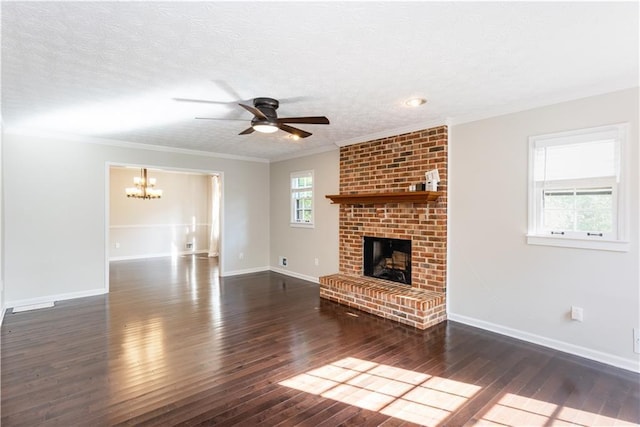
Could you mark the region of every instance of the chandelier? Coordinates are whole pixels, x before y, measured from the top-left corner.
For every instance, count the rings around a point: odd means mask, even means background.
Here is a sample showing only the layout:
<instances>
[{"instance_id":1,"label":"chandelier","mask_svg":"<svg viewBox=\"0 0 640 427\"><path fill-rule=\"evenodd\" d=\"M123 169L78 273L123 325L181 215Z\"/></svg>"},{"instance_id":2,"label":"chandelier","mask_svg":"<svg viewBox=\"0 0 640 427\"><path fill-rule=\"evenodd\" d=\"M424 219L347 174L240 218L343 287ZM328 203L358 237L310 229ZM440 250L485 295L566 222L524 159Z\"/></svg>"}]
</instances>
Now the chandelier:
<instances>
[{"instance_id":1,"label":"chandelier","mask_svg":"<svg viewBox=\"0 0 640 427\"><path fill-rule=\"evenodd\" d=\"M159 199L162 195L162 190L154 188L156 183L156 178L148 178L147 173L147 168L142 168L140 177L134 177L134 187L126 188L126 195L128 198L151 199Z\"/></svg>"}]
</instances>

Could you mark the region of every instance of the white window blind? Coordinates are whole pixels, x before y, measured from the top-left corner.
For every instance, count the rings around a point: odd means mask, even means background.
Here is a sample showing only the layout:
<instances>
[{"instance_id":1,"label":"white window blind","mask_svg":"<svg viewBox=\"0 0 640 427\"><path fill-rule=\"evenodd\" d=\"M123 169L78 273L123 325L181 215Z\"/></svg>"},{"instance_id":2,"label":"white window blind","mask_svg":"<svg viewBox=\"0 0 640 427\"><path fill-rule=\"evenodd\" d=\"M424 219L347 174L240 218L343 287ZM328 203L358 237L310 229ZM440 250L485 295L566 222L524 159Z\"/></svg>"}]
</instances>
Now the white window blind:
<instances>
[{"instance_id":1,"label":"white window blind","mask_svg":"<svg viewBox=\"0 0 640 427\"><path fill-rule=\"evenodd\" d=\"M535 166L535 181L550 181L606 177L616 177L618 169L617 164L618 160L616 154L617 150L615 138L599 141L576 143L565 145L547 145L541 144L535 148Z\"/></svg>"}]
</instances>

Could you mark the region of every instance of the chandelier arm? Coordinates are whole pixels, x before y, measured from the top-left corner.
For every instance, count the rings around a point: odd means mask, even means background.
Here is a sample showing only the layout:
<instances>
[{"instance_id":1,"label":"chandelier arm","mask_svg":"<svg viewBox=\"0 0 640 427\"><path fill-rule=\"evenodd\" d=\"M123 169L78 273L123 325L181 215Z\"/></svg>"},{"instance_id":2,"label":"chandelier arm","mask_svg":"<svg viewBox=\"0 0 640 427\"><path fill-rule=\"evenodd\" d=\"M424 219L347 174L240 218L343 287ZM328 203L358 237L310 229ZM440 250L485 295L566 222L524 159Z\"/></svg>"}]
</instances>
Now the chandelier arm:
<instances>
[{"instance_id":1,"label":"chandelier arm","mask_svg":"<svg viewBox=\"0 0 640 427\"><path fill-rule=\"evenodd\" d=\"M162 190L159 189L155 190L155 178L148 178L148 170L145 168L141 168L140 177L134 177L134 187L124 189L128 198L149 199L158 199L162 197Z\"/></svg>"},{"instance_id":2,"label":"chandelier arm","mask_svg":"<svg viewBox=\"0 0 640 427\"><path fill-rule=\"evenodd\" d=\"M143 190L143 196L145 200L147 197L147 182L148 184L147 177L147 169L145 168L143 169L144 173Z\"/></svg>"}]
</instances>

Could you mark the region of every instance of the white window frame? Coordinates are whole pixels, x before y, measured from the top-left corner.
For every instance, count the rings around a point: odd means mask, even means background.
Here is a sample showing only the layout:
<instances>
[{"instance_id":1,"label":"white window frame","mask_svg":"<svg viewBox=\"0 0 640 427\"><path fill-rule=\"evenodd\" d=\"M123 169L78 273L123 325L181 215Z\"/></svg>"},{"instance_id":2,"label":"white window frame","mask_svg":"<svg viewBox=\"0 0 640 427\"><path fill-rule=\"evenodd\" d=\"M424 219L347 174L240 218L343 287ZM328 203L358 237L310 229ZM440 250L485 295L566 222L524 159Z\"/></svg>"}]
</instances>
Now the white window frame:
<instances>
[{"instance_id":1,"label":"white window frame","mask_svg":"<svg viewBox=\"0 0 640 427\"><path fill-rule=\"evenodd\" d=\"M528 227L527 244L627 252L630 248L627 233L628 229L629 207L628 163L629 159L627 138L628 134L628 124L624 123L557 133L533 136L529 137L528 212ZM567 232L563 234L552 234L547 230L542 230L542 195L545 190L576 188L595 188L598 187L611 187L613 192L613 228L612 233L594 234ZM611 139L612 135L616 142L617 176L612 178L590 178L567 180L546 181L544 188L535 181L535 158L536 148L558 145L564 145L601 140L604 136Z\"/></svg>"},{"instance_id":2,"label":"white window frame","mask_svg":"<svg viewBox=\"0 0 640 427\"><path fill-rule=\"evenodd\" d=\"M315 198L315 179L313 170L308 170L304 171L299 171L291 173L289 182L290 192L290 227L310 228L314 228ZM300 191L311 191L311 218L310 222L302 222L296 220L296 200L300 200L293 197L295 193ZM293 183L295 179L311 176L311 187L294 188Z\"/></svg>"}]
</instances>

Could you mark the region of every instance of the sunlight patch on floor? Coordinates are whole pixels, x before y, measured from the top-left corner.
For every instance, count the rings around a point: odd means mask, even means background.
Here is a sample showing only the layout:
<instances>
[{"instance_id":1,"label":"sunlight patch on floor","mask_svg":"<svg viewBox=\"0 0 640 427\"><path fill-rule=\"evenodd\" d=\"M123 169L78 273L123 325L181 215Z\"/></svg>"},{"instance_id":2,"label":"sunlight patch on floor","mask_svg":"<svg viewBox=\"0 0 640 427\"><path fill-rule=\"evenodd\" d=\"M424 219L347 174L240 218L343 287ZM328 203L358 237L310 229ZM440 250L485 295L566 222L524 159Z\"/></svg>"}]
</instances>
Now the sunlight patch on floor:
<instances>
[{"instance_id":1,"label":"sunlight patch on floor","mask_svg":"<svg viewBox=\"0 0 640 427\"><path fill-rule=\"evenodd\" d=\"M635 426L639 425L614 418L596 414L588 411L584 411L510 393L506 393L499 402L489 409L480 421L475 425L503 425L514 426L523 425L536 426L551 425L574 426Z\"/></svg>"},{"instance_id":2,"label":"sunlight patch on floor","mask_svg":"<svg viewBox=\"0 0 640 427\"><path fill-rule=\"evenodd\" d=\"M279 383L281 385L317 395L407 421L424 425L438 425L481 389L481 387L453 380L349 357L307 372Z\"/></svg>"}]
</instances>

